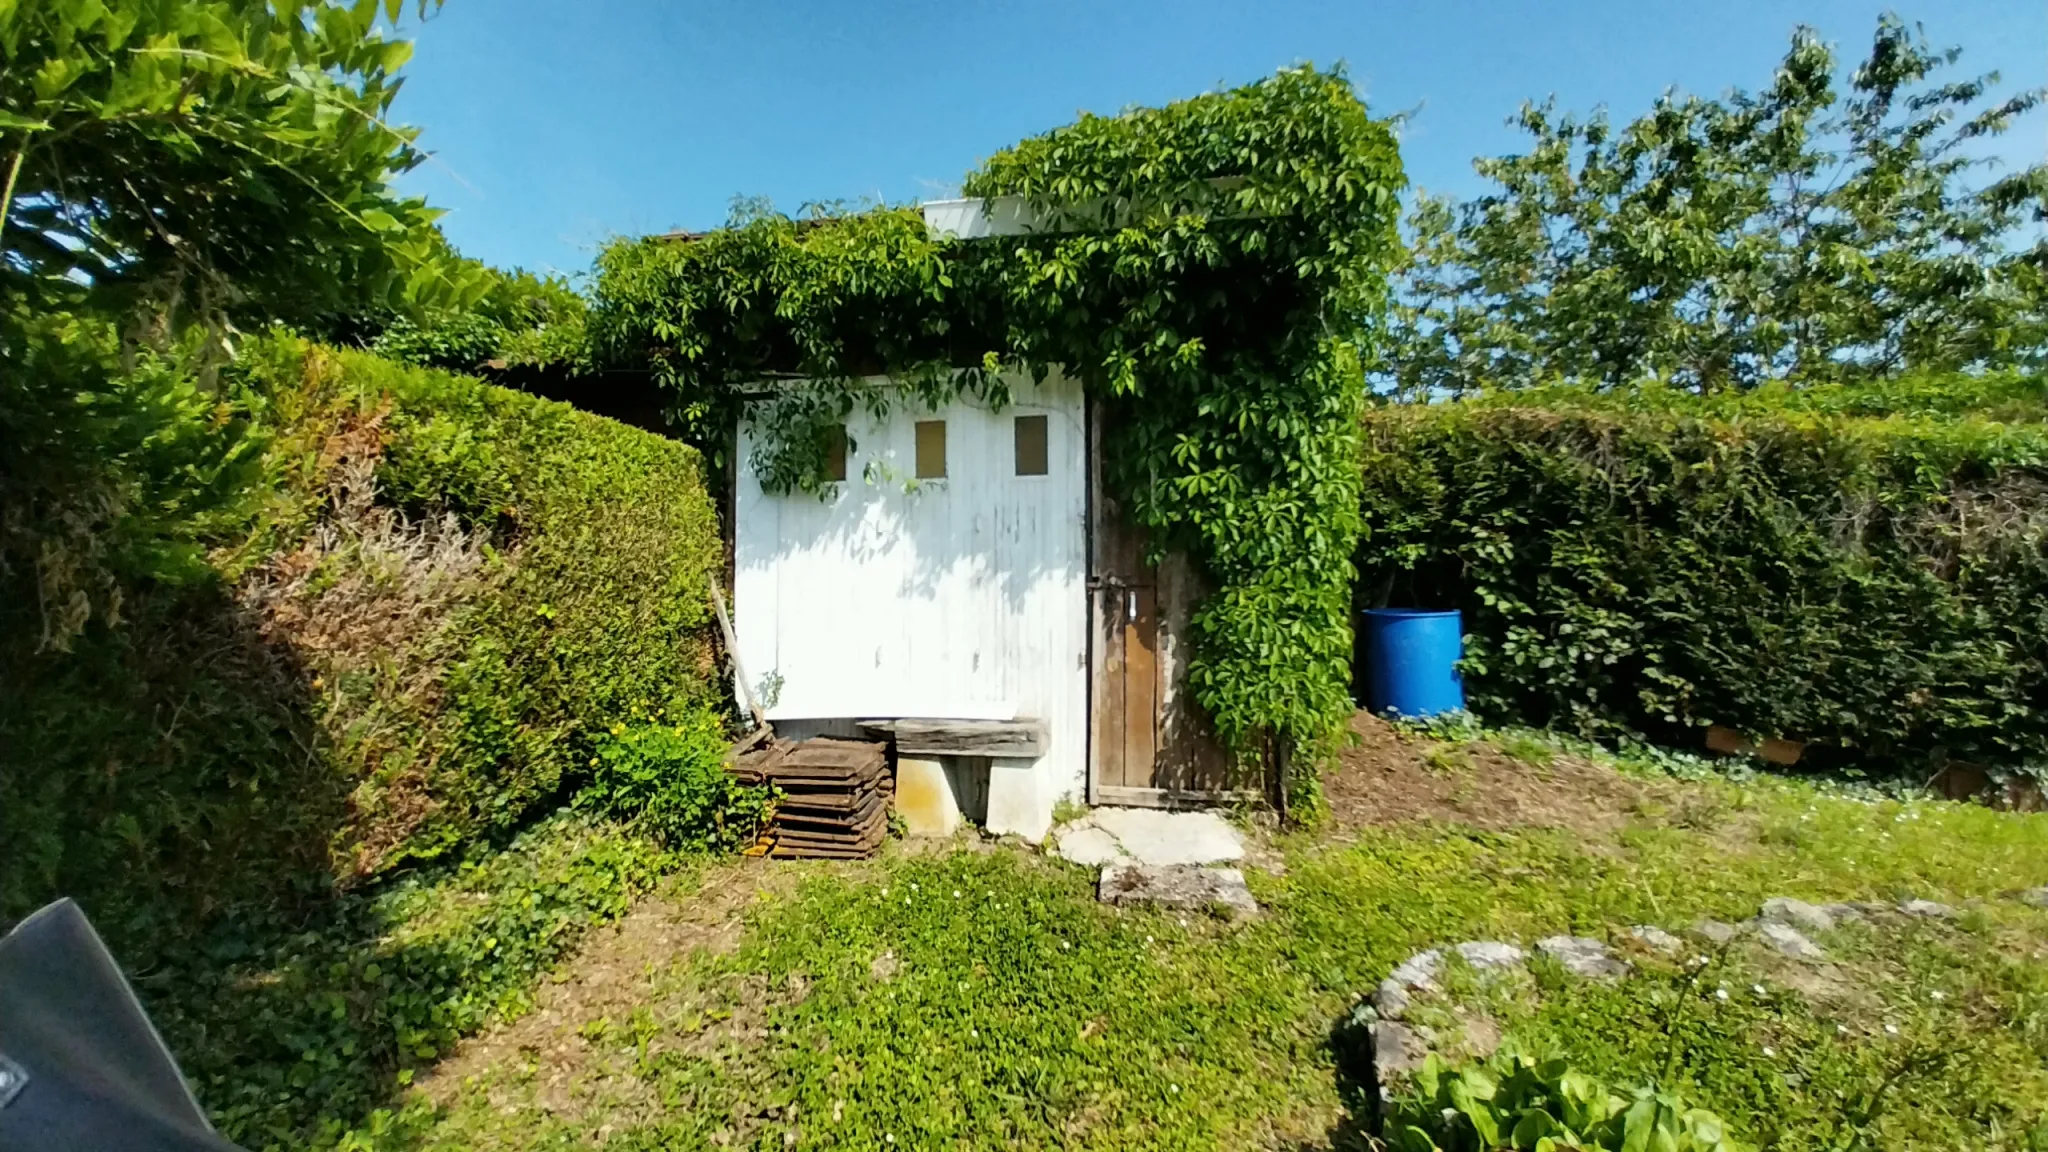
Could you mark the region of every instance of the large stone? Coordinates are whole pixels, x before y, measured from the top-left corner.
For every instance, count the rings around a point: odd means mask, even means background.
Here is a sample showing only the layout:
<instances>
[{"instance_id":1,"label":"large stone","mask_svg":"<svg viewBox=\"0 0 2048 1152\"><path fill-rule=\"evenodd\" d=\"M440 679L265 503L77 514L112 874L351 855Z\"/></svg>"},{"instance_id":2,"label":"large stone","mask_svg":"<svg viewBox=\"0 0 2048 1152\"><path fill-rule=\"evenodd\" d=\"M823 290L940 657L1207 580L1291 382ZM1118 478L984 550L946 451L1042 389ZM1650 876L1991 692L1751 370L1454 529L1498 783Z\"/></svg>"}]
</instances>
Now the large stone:
<instances>
[{"instance_id":1,"label":"large stone","mask_svg":"<svg viewBox=\"0 0 2048 1152\"><path fill-rule=\"evenodd\" d=\"M1164 907L1190 909L1220 909L1236 915L1256 913L1258 907L1245 882L1242 871L1232 868L1210 868L1181 865L1152 865L1121 860L1104 866L1097 887L1100 901L1115 904L1151 904Z\"/></svg>"},{"instance_id":2,"label":"large stone","mask_svg":"<svg viewBox=\"0 0 2048 1152\"><path fill-rule=\"evenodd\" d=\"M1683 951L1685 946L1681 939L1659 927L1648 925L1637 925L1628 929L1628 935L1649 950L1666 955L1675 955Z\"/></svg>"},{"instance_id":3,"label":"large stone","mask_svg":"<svg viewBox=\"0 0 2048 1152\"><path fill-rule=\"evenodd\" d=\"M1246 849L1238 830L1216 813L1203 811L1171 811L1130 808L1101 808L1091 813L1091 823L1113 836L1125 853L1141 863L1153 865L1190 865L1242 860Z\"/></svg>"},{"instance_id":4,"label":"large stone","mask_svg":"<svg viewBox=\"0 0 2048 1152\"><path fill-rule=\"evenodd\" d=\"M1410 1075L1422 1065L1428 1054L1428 1047L1412 1028L1392 1020L1381 1019L1373 1025L1373 1061L1375 1074L1380 1084L1387 1087L1397 1087L1405 1083Z\"/></svg>"},{"instance_id":5,"label":"large stone","mask_svg":"<svg viewBox=\"0 0 2048 1152\"><path fill-rule=\"evenodd\" d=\"M1954 919L1958 914L1956 909L1950 905L1923 899L1911 899L1899 903L1898 910L1902 913L1909 916L1933 919Z\"/></svg>"},{"instance_id":6,"label":"large stone","mask_svg":"<svg viewBox=\"0 0 2048 1152\"><path fill-rule=\"evenodd\" d=\"M1834 902L1820 906L1838 924L1849 922L1865 922L1870 915L1887 910L1885 905L1866 902Z\"/></svg>"},{"instance_id":7,"label":"large stone","mask_svg":"<svg viewBox=\"0 0 2048 1152\"><path fill-rule=\"evenodd\" d=\"M1826 959L1826 953L1796 929L1781 922L1767 920L1759 923L1757 929L1759 936L1769 945L1785 956L1809 962L1817 962Z\"/></svg>"},{"instance_id":8,"label":"large stone","mask_svg":"<svg viewBox=\"0 0 2048 1152\"><path fill-rule=\"evenodd\" d=\"M1114 836L1102 829L1086 825L1071 825L1057 831L1056 852L1062 858L1074 863L1090 867L1096 867L1126 858Z\"/></svg>"},{"instance_id":9,"label":"large stone","mask_svg":"<svg viewBox=\"0 0 2048 1152\"><path fill-rule=\"evenodd\" d=\"M1374 1007L1381 1017L1392 1020L1398 1020L1404 1018L1413 1001L1408 986L1390 978L1382 981L1374 996Z\"/></svg>"},{"instance_id":10,"label":"large stone","mask_svg":"<svg viewBox=\"0 0 2048 1152\"><path fill-rule=\"evenodd\" d=\"M963 817L948 776L941 761L898 756L894 806L904 821L906 835L919 837L951 837L963 824Z\"/></svg>"},{"instance_id":11,"label":"large stone","mask_svg":"<svg viewBox=\"0 0 2048 1152\"><path fill-rule=\"evenodd\" d=\"M1375 1005L1381 1017L1397 1020L1403 1018L1411 1004L1413 992L1435 991L1436 985L1434 979L1441 967L1443 956L1441 950L1431 949L1413 955L1398 966L1382 982L1375 996Z\"/></svg>"},{"instance_id":12,"label":"large stone","mask_svg":"<svg viewBox=\"0 0 2048 1152\"><path fill-rule=\"evenodd\" d=\"M1614 956L1604 942L1593 938L1566 936L1555 936L1538 941L1538 952L1554 960L1568 972L1581 977L1602 979L1626 976L1631 969L1630 965Z\"/></svg>"},{"instance_id":13,"label":"large stone","mask_svg":"<svg viewBox=\"0 0 2048 1152\"><path fill-rule=\"evenodd\" d=\"M1428 990L1435 988L1434 979L1441 967L1443 955L1440 949L1429 949L1412 955L1390 973L1388 979L1412 988Z\"/></svg>"},{"instance_id":14,"label":"large stone","mask_svg":"<svg viewBox=\"0 0 2048 1152\"><path fill-rule=\"evenodd\" d=\"M1786 925L1807 931L1826 932L1833 930L1835 926L1834 918L1823 908L1801 901L1785 897L1773 897L1764 902L1760 915L1763 921Z\"/></svg>"},{"instance_id":15,"label":"large stone","mask_svg":"<svg viewBox=\"0 0 2048 1152\"><path fill-rule=\"evenodd\" d=\"M1478 971L1517 966L1526 962L1528 954L1521 948L1513 944L1499 941L1467 941L1456 946L1455 951L1468 966Z\"/></svg>"},{"instance_id":16,"label":"large stone","mask_svg":"<svg viewBox=\"0 0 2048 1152\"><path fill-rule=\"evenodd\" d=\"M2043 886L2022 892L2018 898L2024 903L2037 908L2048 909L2048 886Z\"/></svg>"},{"instance_id":17,"label":"large stone","mask_svg":"<svg viewBox=\"0 0 2048 1152\"><path fill-rule=\"evenodd\" d=\"M1701 918L1687 930L1695 937L1717 946L1724 946L1732 942L1742 931L1741 927L1709 918Z\"/></svg>"}]
</instances>

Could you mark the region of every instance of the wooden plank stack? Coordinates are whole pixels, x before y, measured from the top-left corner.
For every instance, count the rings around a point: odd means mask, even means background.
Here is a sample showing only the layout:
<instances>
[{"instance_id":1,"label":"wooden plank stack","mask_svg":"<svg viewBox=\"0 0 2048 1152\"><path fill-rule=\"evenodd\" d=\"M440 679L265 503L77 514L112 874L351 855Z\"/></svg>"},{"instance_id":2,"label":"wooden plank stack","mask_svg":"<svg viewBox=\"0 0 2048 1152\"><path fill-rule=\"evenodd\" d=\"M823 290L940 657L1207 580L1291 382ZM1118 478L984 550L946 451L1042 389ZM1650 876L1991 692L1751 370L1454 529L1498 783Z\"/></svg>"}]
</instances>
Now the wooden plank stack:
<instances>
[{"instance_id":1,"label":"wooden plank stack","mask_svg":"<svg viewBox=\"0 0 2048 1152\"><path fill-rule=\"evenodd\" d=\"M746 784L771 784L783 793L770 824L754 852L779 857L863 858L874 854L886 837L893 784L884 743L840 738L823 737L797 742L775 740L738 754L729 770Z\"/></svg>"}]
</instances>

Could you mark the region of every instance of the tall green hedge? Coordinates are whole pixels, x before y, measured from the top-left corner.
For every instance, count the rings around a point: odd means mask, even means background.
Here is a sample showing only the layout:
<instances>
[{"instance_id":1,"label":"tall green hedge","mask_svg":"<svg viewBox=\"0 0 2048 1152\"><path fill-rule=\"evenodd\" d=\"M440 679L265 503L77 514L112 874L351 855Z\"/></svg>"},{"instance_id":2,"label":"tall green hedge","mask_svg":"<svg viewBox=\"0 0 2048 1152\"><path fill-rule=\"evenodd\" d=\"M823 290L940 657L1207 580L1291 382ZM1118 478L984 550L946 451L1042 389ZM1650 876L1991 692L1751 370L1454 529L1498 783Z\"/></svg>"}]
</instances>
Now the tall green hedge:
<instances>
[{"instance_id":1,"label":"tall green hedge","mask_svg":"<svg viewBox=\"0 0 2048 1152\"><path fill-rule=\"evenodd\" d=\"M697 453L680 443L471 379L267 336L250 344L197 417L260 449L261 468L204 532L204 571L175 581L134 575L120 590L120 612L93 620L60 651L20 629L0 651L0 916L13 917L58 894L76 895L135 967L225 917L256 933L267 919L287 924L350 885L511 832L578 784L611 725L691 712L716 699L704 582L722 552Z\"/></svg>"},{"instance_id":2,"label":"tall green hedge","mask_svg":"<svg viewBox=\"0 0 2048 1152\"><path fill-rule=\"evenodd\" d=\"M1562 389L1467 402L1381 408L1367 417L1360 600L1372 605L1459 607L1465 614L1468 698L1480 715L1605 735L1629 732L1696 744L1706 724L1814 741L1813 760L1902 772L1928 770L1951 758L2016 769L2048 763L2048 445L2037 380L2000 377L1699 399L1655 389L1607 397Z\"/></svg>"}]
</instances>

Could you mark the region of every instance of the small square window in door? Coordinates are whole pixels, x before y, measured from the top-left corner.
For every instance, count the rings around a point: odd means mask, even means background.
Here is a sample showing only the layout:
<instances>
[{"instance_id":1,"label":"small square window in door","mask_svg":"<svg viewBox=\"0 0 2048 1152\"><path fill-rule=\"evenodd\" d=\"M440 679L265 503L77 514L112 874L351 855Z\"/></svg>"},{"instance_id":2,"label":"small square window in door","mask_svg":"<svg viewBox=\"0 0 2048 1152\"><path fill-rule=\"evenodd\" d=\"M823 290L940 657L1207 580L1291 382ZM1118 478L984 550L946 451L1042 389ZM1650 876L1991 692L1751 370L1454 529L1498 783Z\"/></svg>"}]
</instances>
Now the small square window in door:
<instances>
[{"instance_id":1,"label":"small square window in door","mask_svg":"<svg viewBox=\"0 0 2048 1152\"><path fill-rule=\"evenodd\" d=\"M1014 420L1015 474L1019 476L1042 476L1048 474L1048 419L1046 415L1018 415Z\"/></svg>"},{"instance_id":2,"label":"small square window in door","mask_svg":"<svg viewBox=\"0 0 2048 1152\"><path fill-rule=\"evenodd\" d=\"M847 478L848 439L845 426L836 424L825 427L822 433L823 462L821 478L828 482L844 482Z\"/></svg>"},{"instance_id":3,"label":"small square window in door","mask_svg":"<svg viewBox=\"0 0 2048 1152\"><path fill-rule=\"evenodd\" d=\"M917 421L915 427L915 477L921 479L943 478L947 475L946 458L946 425L943 420Z\"/></svg>"}]
</instances>

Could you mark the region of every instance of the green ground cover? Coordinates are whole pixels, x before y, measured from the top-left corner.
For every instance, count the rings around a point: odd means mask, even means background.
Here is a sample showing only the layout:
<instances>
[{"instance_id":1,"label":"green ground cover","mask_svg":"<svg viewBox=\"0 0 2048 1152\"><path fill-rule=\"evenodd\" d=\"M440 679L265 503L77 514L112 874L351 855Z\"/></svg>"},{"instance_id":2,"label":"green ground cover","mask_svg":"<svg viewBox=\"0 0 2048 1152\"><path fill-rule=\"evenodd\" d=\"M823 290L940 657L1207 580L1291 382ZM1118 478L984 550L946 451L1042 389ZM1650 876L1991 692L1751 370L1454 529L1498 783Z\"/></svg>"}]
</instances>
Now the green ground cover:
<instances>
[{"instance_id":1,"label":"green ground cover","mask_svg":"<svg viewBox=\"0 0 2048 1152\"><path fill-rule=\"evenodd\" d=\"M1800 966L1745 943L1666 961L1638 953L1636 975L1615 985L1573 981L1539 963L1523 981L1487 991L1482 1005L1512 1047L1563 1056L1616 1084L1657 1082L1724 1116L1744 1143L1787 1149L2048 1146L2048 914L2011 896L2048 880L2048 816L1858 794L1776 779L1653 782L1605 824L1482 832L1444 820L1328 829L1272 837L1248 874L1267 912L1248 922L1098 906L1091 873L1014 846L959 845L853 865L723 864L698 897L675 896L631 914L684 923L710 893L732 907L731 940L618 956L599 943L558 973L561 997L480 1061L454 1061L434 1087L379 1124L386 1147L1362 1148L1362 1093L1341 1074L1332 1039L1361 996L1416 949L1470 938L1533 940L1559 932L1611 937L1638 923L1682 929L1701 916L1740 921L1773 894L1820 900L1938 899L1961 909L1955 921L1887 917L1820 936L1830 961ZM632 991L596 1005L578 999L586 964L625 970Z\"/></svg>"}]
</instances>

